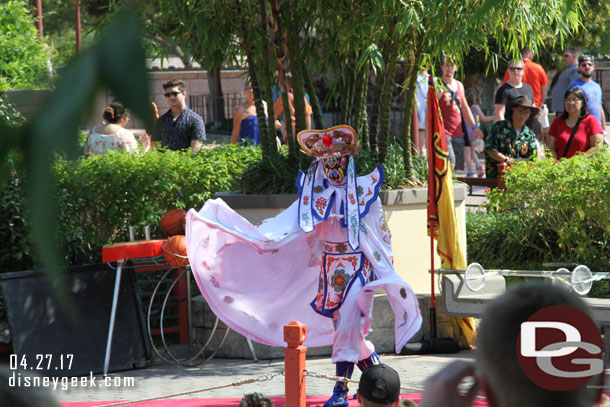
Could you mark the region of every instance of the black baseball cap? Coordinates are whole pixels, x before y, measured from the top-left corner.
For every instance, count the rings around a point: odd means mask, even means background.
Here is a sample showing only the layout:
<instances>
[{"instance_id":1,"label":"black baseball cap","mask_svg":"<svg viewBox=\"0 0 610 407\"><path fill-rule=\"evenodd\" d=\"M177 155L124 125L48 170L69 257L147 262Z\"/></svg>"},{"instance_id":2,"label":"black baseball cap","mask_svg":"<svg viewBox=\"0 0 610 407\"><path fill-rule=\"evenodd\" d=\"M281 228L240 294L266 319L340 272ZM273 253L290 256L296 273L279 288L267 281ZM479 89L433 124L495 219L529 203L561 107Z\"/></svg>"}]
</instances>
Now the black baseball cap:
<instances>
[{"instance_id":1,"label":"black baseball cap","mask_svg":"<svg viewBox=\"0 0 610 407\"><path fill-rule=\"evenodd\" d=\"M593 57L586 55L580 55L578 59L578 63L579 65L583 63L583 62L587 62L594 63Z\"/></svg>"},{"instance_id":2,"label":"black baseball cap","mask_svg":"<svg viewBox=\"0 0 610 407\"><path fill-rule=\"evenodd\" d=\"M384 364L378 364L365 369L361 376L358 389L362 397L372 402L380 404L390 404L395 402L399 399L400 393L400 378L397 372L389 366Z\"/></svg>"}]
</instances>

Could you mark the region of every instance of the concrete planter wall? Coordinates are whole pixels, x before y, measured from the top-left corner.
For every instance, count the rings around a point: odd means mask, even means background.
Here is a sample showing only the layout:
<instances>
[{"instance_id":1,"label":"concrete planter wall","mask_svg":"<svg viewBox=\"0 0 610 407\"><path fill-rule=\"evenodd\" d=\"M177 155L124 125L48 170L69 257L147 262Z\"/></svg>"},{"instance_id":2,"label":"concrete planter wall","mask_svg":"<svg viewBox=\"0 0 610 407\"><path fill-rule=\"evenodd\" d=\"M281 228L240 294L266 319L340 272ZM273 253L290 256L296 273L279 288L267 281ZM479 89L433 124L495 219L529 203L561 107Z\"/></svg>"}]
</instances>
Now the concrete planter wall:
<instances>
[{"instance_id":1,"label":"concrete planter wall","mask_svg":"<svg viewBox=\"0 0 610 407\"><path fill-rule=\"evenodd\" d=\"M391 231L396 271L412 286L418 297L424 322L421 330L411 341L420 341L429 331L428 311L430 300L430 240L427 234L426 224L427 208L427 188L384 191L380 193L386 218ZM224 192L216 194L214 198L221 198L231 207L254 224L277 214L297 199L297 195L247 195ZM373 323L373 330L368 336L380 353L394 352L394 315L383 292L375 296ZM207 341L215 318L203 300L195 304L194 326L195 332L200 341ZM231 332L222 348L218 352L218 357L241 358L250 358L251 354L246 341L241 335ZM461 184L454 186L455 207L462 244L465 252L465 208L466 186ZM439 336L451 336L451 324L442 311L439 294L437 301L437 328ZM254 343L257 356L262 359L283 358L283 349ZM308 356L331 355L331 347L308 348ZM212 341L211 348L215 349L226 328L221 322L219 330ZM435 267L440 267L440 259L435 255ZM438 295L438 285L434 284Z\"/></svg>"}]
</instances>

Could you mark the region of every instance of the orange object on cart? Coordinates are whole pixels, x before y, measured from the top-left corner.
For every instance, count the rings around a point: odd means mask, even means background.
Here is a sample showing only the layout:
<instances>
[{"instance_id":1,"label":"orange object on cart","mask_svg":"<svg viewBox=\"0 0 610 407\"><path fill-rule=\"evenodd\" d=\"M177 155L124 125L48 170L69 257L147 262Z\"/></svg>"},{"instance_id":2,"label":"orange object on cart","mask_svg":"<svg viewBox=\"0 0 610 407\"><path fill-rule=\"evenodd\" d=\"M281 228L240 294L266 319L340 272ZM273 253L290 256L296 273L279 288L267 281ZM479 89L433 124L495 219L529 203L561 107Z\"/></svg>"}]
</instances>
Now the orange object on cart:
<instances>
[{"instance_id":1,"label":"orange object on cart","mask_svg":"<svg viewBox=\"0 0 610 407\"><path fill-rule=\"evenodd\" d=\"M162 248L167 240L165 239L155 239L153 240L145 240L129 242L123 242L103 245L102 260L105 263L131 259L156 257L164 255Z\"/></svg>"}]
</instances>

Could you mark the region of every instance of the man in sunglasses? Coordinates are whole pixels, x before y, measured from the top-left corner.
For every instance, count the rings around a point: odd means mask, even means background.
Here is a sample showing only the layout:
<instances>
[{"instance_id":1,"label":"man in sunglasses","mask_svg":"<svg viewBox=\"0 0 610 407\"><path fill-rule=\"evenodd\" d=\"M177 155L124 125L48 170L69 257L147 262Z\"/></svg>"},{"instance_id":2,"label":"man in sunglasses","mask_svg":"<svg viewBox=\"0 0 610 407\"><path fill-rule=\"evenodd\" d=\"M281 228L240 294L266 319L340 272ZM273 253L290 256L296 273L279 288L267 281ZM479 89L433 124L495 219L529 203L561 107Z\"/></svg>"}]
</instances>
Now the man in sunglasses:
<instances>
[{"instance_id":1,"label":"man in sunglasses","mask_svg":"<svg viewBox=\"0 0 610 407\"><path fill-rule=\"evenodd\" d=\"M508 81L498 88L495 98L494 113L494 118L497 122L505 119L505 111L508 100L516 99L521 96L525 96L530 100L534 100L532 87L522 81L525 67L524 61L519 59L514 59L509 62L508 67L509 78Z\"/></svg>"},{"instance_id":2,"label":"man in sunglasses","mask_svg":"<svg viewBox=\"0 0 610 407\"><path fill-rule=\"evenodd\" d=\"M567 88L578 87L582 89L585 95L588 109L590 114L594 115L599 120L606 137L607 133L605 119L605 115L602 106L602 90L600 85L591 79L595 67L592 56L583 55L578 58L578 68L579 78L572 82Z\"/></svg>"},{"instance_id":3,"label":"man in sunglasses","mask_svg":"<svg viewBox=\"0 0 610 407\"><path fill-rule=\"evenodd\" d=\"M206 135L204 123L202 117L190 109L186 105L186 96L185 85L182 80L172 79L162 85L164 90L164 95L169 105L170 109L158 118L156 125L157 132L157 136L162 141L162 145L171 150L185 150L191 148L193 155L199 151L206 139Z\"/></svg>"},{"instance_id":4,"label":"man in sunglasses","mask_svg":"<svg viewBox=\"0 0 610 407\"><path fill-rule=\"evenodd\" d=\"M569 85L579 77L578 68L578 49L574 48L566 48L563 53L563 63L565 67L563 71L559 75L555 84L552 89L552 110L558 114L563 113L564 109L564 96Z\"/></svg>"}]
</instances>

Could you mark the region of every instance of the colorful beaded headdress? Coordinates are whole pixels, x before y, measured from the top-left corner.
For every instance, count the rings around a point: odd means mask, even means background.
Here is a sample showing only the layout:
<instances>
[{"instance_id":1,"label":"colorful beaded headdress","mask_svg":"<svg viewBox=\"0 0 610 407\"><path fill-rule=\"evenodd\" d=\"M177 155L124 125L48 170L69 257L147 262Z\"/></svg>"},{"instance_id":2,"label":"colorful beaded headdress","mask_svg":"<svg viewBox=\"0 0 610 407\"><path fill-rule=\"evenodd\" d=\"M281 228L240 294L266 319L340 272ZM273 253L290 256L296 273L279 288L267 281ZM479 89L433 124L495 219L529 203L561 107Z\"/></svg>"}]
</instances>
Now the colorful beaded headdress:
<instances>
[{"instance_id":1,"label":"colorful beaded headdress","mask_svg":"<svg viewBox=\"0 0 610 407\"><path fill-rule=\"evenodd\" d=\"M338 157L348 155L356 155L361 147L357 143L357 138L355 130L349 126L345 125L338 125L325 130L305 130L298 133L297 139L304 153L314 158L323 158Z\"/></svg>"}]
</instances>

